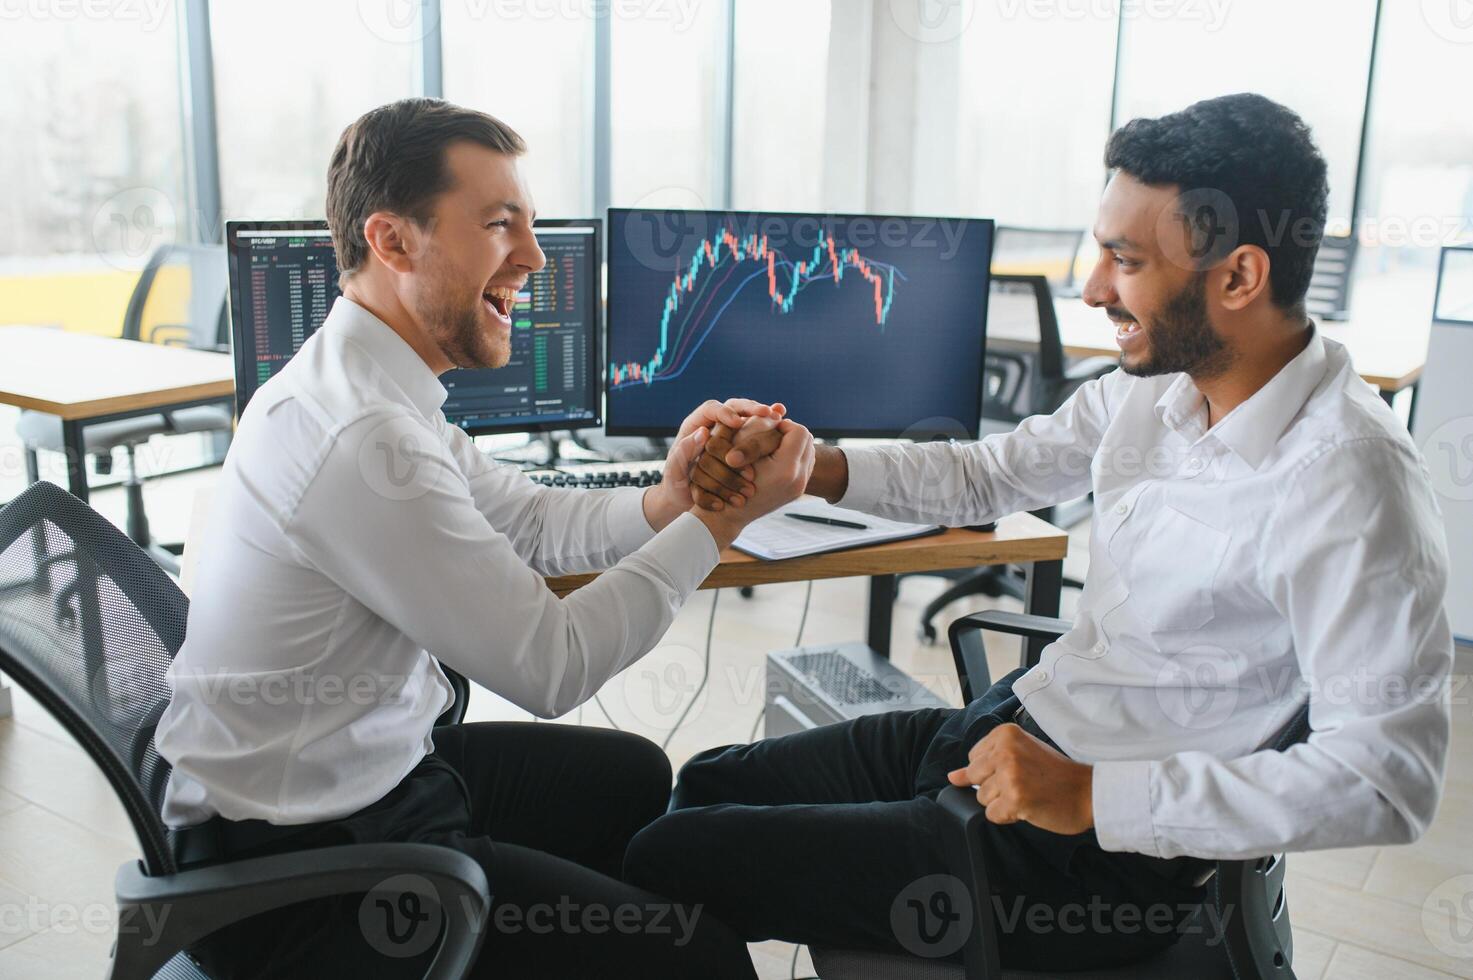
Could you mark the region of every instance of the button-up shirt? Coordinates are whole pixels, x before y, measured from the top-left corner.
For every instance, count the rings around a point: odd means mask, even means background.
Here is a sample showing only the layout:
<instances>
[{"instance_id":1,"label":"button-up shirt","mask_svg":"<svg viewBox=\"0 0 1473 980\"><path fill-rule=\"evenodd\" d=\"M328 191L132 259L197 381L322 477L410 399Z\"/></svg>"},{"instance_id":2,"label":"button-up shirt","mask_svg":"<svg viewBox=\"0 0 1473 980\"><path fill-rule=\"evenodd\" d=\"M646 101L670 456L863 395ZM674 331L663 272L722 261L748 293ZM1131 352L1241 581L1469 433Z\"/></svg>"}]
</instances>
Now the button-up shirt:
<instances>
[{"instance_id":1,"label":"button-up shirt","mask_svg":"<svg viewBox=\"0 0 1473 980\"><path fill-rule=\"evenodd\" d=\"M1410 841L1428 826L1439 798L1450 727L1447 687L1454 649L1444 607L1448 563L1441 517L1424 464L1404 427L1354 371L1343 347L1314 333L1303 350L1262 388L1209 428L1205 398L1185 374L1138 379L1119 371L1084 385L1057 411L976 443L846 449L851 481L841 505L896 519L968 525L1094 493L1089 572L1073 625L1013 689L1042 729L1071 757L1091 764L1095 829L1102 847L1165 857L1243 858L1278 851ZM1265 748L1307 700L1313 735L1282 754Z\"/></svg>"},{"instance_id":2,"label":"button-up shirt","mask_svg":"<svg viewBox=\"0 0 1473 980\"><path fill-rule=\"evenodd\" d=\"M539 487L512 466L493 464L440 411L447 391L421 358L381 320L341 297L320 329L249 404L228 456L199 558L186 639L168 674L173 696L156 729L158 750L173 765L163 816L171 826L193 825L216 815L294 825L347 815L383 797L431 750L432 724L454 697L435 657L539 717L559 716L593 695L606 680L652 648L720 557L710 533L695 516L683 514L656 536L644 518L640 489L569 491ZM541 576L604 569L608 572L563 600L551 594Z\"/></svg>"}]
</instances>

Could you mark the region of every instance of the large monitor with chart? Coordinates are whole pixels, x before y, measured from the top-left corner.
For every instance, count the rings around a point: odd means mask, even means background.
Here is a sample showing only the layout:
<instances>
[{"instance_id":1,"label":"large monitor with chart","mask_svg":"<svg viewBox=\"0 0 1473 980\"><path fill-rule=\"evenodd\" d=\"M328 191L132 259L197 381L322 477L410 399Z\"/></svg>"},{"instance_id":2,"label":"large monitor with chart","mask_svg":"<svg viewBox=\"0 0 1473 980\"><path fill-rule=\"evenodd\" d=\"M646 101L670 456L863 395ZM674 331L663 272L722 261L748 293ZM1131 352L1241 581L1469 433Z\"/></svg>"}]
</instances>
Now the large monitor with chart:
<instances>
[{"instance_id":1,"label":"large monitor with chart","mask_svg":"<svg viewBox=\"0 0 1473 980\"><path fill-rule=\"evenodd\" d=\"M671 436L687 413L704 399L738 396L785 403L792 417L825 437L976 438L979 428L993 221L984 219L682 210L613 209L609 210L607 430L616 435Z\"/></svg>"},{"instance_id":2,"label":"large monitor with chart","mask_svg":"<svg viewBox=\"0 0 1473 980\"><path fill-rule=\"evenodd\" d=\"M601 222L596 219L537 221L536 232L547 263L532 276L513 313L512 354L507 366L492 370L454 370L441 377L449 393L443 408L448 420L472 434L583 428L601 425L602 365L600 342L602 333ZM326 223L321 221L228 222L227 227L231 328L235 363L237 412L243 412L254 392L281 368L323 322L339 292L335 256Z\"/></svg>"}]
</instances>

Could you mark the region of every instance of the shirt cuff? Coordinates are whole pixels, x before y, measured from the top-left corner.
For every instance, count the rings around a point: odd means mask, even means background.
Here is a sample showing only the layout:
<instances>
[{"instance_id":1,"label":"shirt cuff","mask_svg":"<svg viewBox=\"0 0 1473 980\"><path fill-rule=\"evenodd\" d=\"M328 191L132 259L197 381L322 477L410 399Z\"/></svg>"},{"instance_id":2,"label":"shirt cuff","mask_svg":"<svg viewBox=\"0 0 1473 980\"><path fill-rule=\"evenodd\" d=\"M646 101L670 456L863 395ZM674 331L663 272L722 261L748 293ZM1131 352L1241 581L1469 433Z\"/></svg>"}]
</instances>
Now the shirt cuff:
<instances>
[{"instance_id":1,"label":"shirt cuff","mask_svg":"<svg viewBox=\"0 0 1473 980\"><path fill-rule=\"evenodd\" d=\"M1131 851L1157 857L1162 856L1155 832L1151 803L1151 785L1154 763L1147 761L1106 761L1093 764L1092 779L1092 796L1094 828L1100 847L1107 851Z\"/></svg>"},{"instance_id":2,"label":"shirt cuff","mask_svg":"<svg viewBox=\"0 0 1473 980\"><path fill-rule=\"evenodd\" d=\"M653 559L664 571L670 584L679 594L682 602L692 596L720 561L720 554L713 537L703 522L693 514L686 512L678 517L641 550L643 554Z\"/></svg>"},{"instance_id":3,"label":"shirt cuff","mask_svg":"<svg viewBox=\"0 0 1473 980\"><path fill-rule=\"evenodd\" d=\"M872 510L877 504L886 486L886 458L878 449L871 447L843 449L848 469L848 482L845 494L836 504L841 507L864 512Z\"/></svg>"},{"instance_id":4,"label":"shirt cuff","mask_svg":"<svg viewBox=\"0 0 1473 980\"><path fill-rule=\"evenodd\" d=\"M641 548L655 536L655 532L646 519L643 507L644 489L629 487L611 491L612 498L606 513L608 530L615 549L621 557L631 554Z\"/></svg>"}]
</instances>

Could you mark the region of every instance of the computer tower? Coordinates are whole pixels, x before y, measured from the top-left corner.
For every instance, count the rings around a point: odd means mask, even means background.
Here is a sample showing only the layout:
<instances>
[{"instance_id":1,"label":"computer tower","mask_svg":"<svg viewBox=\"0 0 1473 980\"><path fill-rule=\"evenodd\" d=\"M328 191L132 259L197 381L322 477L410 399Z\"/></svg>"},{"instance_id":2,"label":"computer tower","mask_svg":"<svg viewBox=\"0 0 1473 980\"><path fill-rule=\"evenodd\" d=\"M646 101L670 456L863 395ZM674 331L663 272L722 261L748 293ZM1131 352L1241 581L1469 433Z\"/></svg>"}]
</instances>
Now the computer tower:
<instances>
[{"instance_id":1,"label":"computer tower","mask_svg":"<svg viewBox=\"0 0 1473 980\"><path fill-rule=\"evenodd\" d=\"M788 734L871 714L930 707L951 707L943 700L863 643L814 645L770 652L767 656L766 705L764 715L766 737Z\"/></svg>"}]
</instances>

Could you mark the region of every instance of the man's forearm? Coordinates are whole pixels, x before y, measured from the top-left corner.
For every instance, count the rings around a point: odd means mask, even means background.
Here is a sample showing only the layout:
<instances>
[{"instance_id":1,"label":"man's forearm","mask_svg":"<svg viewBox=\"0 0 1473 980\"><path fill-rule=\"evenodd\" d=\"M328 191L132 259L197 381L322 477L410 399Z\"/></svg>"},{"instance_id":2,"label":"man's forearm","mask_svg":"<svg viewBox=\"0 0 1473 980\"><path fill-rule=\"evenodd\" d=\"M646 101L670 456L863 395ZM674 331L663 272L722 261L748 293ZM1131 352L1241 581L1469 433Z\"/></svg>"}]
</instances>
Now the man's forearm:
<instances>
[{"instance_id":1,"label":"man's forearm","mask_svg":"<svg viewBox=\"0 0 1473 980\"><path fill-rule=\"evenodd\" d=\"M849 476L847 459L842 450L832 446L817 446L813 471L808 483L806 493L821 497L835 504L847 493Z\"/></svg>"}]
</instances>

